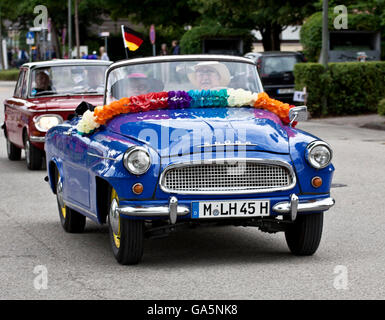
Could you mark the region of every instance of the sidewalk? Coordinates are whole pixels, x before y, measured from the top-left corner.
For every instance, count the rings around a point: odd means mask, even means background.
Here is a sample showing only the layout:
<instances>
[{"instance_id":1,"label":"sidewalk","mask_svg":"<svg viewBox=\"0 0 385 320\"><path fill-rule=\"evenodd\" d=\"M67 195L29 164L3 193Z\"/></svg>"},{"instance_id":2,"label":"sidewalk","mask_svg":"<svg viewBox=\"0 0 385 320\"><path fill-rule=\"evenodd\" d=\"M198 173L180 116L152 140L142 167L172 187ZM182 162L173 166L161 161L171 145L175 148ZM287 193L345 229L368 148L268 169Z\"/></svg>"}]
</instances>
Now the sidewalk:
<instances>
[{"instance_id":1,"label":"sidewalk","mask_svg":"<svg viewBox=\"0 0 385 320\"><path fill-rule=\"evenodd\" d=\"M319 118L313 118L308 121L315 122L331 124L336 125L344 125L377 130L385 130L385 116L381 116L377 114L372 114L368 115L346 116L341 117Z\"/></svg>"},{"instance_id":2,"label":"sidewalk","mask_svg":"<svg viewBox=\"0 0 385 320\"><path fill-rule=\"evenodd\" d=\"M10 81L4 80L0 80L0 86L10 87L14 87L16 86L16 82L18 81Z\"/></svg>"}]
</instances>

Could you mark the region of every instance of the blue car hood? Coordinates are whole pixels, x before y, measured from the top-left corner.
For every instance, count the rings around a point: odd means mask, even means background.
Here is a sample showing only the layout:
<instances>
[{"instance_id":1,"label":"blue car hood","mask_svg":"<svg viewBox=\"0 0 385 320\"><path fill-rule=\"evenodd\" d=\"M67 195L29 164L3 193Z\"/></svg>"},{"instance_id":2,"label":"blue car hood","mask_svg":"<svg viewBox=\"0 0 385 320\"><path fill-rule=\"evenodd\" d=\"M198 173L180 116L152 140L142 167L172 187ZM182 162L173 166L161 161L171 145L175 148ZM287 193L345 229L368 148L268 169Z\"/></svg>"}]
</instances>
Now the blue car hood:
<instances>
[{"instance_id":1,"label":"blue car hood","mask_svg":"<svg viewBox=\"0 0 385 320\"><path fill-rule=\"evenodd\" d=\"M240 144L246 144L254 150L289 154L288 136L279 117L268 111L251 108L191 108L187 109L165 110L157 110L145 112L119 115L107 123L107 130L123 135L141 143L149 145L161 155L174 155L187 152L193 152L193 148L199 148L203 145L208 145L217 143Z\"/></svg>"}]
</instances>

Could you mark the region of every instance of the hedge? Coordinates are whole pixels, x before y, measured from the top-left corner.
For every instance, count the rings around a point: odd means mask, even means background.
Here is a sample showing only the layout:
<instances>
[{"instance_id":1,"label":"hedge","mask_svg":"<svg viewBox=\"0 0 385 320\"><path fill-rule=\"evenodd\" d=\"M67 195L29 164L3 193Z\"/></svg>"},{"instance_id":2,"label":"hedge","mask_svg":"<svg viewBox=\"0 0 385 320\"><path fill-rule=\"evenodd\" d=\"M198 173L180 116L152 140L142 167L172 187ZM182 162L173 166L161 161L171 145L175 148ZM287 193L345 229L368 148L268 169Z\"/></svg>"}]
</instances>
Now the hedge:
<instances>
[{"instance_id":1,"label":"hedge","mask_svg":"<svg viewBox=\"0 0 385 320\"><path fill-rule=\"evenodd\" d=\"M240 38L244 40L243 45L243 49L245 53L250 51L252 45L253 37L249 29L231 28L226 28L218 24L214 24L212 25L206 25L195 27L185 33L182 37L180 43L182 54L202 54L202 40L206 39L215 38Z\"/></svg>"},{"instance_id":2,"label":"hedge","mask_svg":"<svg viewBox=\"0 0 385 320\"><path fill-rule=\"evenodd\" d=\"M379 115L385 116L385 98L383 99L382 99L379 101L377 110Z\"/></svg>"},{"instance_id":3,"label":"hedge","mask_svg":"<svg viewBox=\"0 0 385 320\"><path fill-rule=\"evenodd\" d=\"M16 81L18 77L19 71L18 69L11 69L7 70L1 70L0 73L0 81Z\"/></svg>"},{"instance_id":4,"label":"hedge","mask_svg":"<svg viewBox=\"0 0 385 320\"><path fill-rule=\"evenodd\" d=\"M307 104L310 112L313 116L330 115L350 115L376 112L378 103L383 98L385 98L385 62L346 62L342 63L329 63L327 72L325 74L323 65L316 63L304 63L296 64L294 69L295 83L296 90L302 90L305 86L308 93ZM326 98L327 104L327 109L322 111L322 104L323 98Z\"/></svg>"},{"instance_id":5,"label":"hedge","mask_svg":"<svg viewBox=\"0 0 385 320\"><path fill-rule=\"evenodd\" d=\"M322 12L316 12L305 20L300 31L300 41L303 47L304 54L309 61L314 62L318 61L322 45ZM367 31L380 30L381 26L381 19L377 15L362 12L360 13L348 12L348 29L358 31ZM331 31L335 30L333 23L337 14L334 14L333 10L329 10L328 19L329 17L328 26L329 30Z\"/></svg>"}]
</instances>

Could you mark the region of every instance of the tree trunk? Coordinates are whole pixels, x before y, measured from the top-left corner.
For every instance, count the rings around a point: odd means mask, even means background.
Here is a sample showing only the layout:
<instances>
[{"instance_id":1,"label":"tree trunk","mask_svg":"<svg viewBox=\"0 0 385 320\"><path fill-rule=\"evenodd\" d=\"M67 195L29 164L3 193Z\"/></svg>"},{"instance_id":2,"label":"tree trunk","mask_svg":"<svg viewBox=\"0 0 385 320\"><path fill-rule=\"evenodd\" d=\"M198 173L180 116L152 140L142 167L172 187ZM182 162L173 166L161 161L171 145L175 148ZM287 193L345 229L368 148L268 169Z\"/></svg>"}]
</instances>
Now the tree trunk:
<instances>
[{"instance_id":1,"label":"tree trunk","mask_svg":"<svg viewBox=\"0 0 385 320\"><path fill-rule=\"evenodd\" d=\"M283 28L279 25L274 24L276 25L266 25L263 27L258 28L258 29L261 33L262 37L262 42L264 49L264 51L280 51L280 45L281 41L280 36L282 29Z\"/></svg>"},{"instance_id":2,"label":"tree trunk","mask_svg":"<svg viewBox=\"0 0 385 320\"><path fill-rule=\"evenodd\" d=\"M75 22L75 31L76 43L77 57L79 60L80 56L80 49L79 32L79 27L78 10L78 5L80 1L81 0L75 0L75 9L74 13L75 17L74 16Z\"/></svg>"},{"instance_id":3,"label":"tree trunk","mask_svg":"<svg viewBox=\"0 0 385 320\"><path fill-rule=\"evenodd\" d=\"M279 25L273 25L271 34L272 42L272 50L275 51L280 51L280 47L281 41L280 36L282 31L282 27Z\"/></svg>"},{"instance_id":4,"label":"tree trunk","mask_svg":"<svg viewBox=\"0 0 385 320\"><path fill-rule=\"evenodd\" d=\"M272 49L271 28L270 26L266 26L262 28L259 28L259 30L262 36L262 42L264 50L265 51L271 51Z\"/></svg>"}]
</instances>

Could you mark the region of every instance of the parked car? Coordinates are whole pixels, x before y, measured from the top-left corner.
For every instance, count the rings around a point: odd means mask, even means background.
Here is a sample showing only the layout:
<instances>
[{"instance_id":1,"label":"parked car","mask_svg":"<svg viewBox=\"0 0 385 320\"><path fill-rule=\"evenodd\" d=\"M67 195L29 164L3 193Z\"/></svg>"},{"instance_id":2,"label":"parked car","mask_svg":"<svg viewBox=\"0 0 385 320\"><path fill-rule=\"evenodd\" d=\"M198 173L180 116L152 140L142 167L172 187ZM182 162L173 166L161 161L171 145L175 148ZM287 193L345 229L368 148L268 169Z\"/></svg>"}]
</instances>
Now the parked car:
<instances>
[{"instance_id":1,"label":"parked car","mask_svg":"<svg viewBox=\"0 0 385 320\"><path fill-rule=\"evenodd\" d=\"M50 127L61 123L70 116L81 101L86 100L96 104L103 104L104 76L105 71L112 62L100 61L86 61L80 60L55 60L22 64L13 97L4 101L4 108L5 120L2 126L5 134L7 149L8 160L20 160L22 149L25 149L27 168L34 170L40 169L43 163L45 134Z\"/></svg>"},{"instance_id":2,"label":"parked car","mask_svg":"<svg viewBox=\"0 0 385 320\"><path fill-rule=\"evenodd\" d=\"M302 53L297 52L275 51L267 51L265 52L251 52L246 54L245 57L252 59L256 63L259 75L261 79L265 92L269 94L272 97L288 103L293 103L294 85L295 85L293 72L295 63L305 62L305 59Z\"/></svg>"},{"instance_id":3,"label":"parked car","mask_svg":"<svg viewBox=\"0 0 385 320\"><path fill-rule=\"evenodd\" d=\"M315 136L293 127L294 121L302 121L306 115L306 107L294 107L290 109L290 124L286 124L273 112L244 106L242 97L261 92L262 88L254 62L247 58L216 55L180 55L126 60L112 64L107 70L104 107L82 104L76 109L77 116L48 130L45 145L49 185L56 195L61 224L66 232L81 232L85 229L86 217L100 224L108 223L110 241L115 259L122 264L136 264L142 259L144 239L163 236L176 229L193 225L215 224L257 227L266 232L285 232L287 244L295 255L312 255L317 249L321 238L324 212L334 205L330 190L334 168L332 164L332 149L328 144ZM233 107L226 107L227 100L230 93L234 95ZM213 107L215 103L224 104L220 107ZM97 128L95 118L100 122Z\"/></svg>"}]
</instances>

